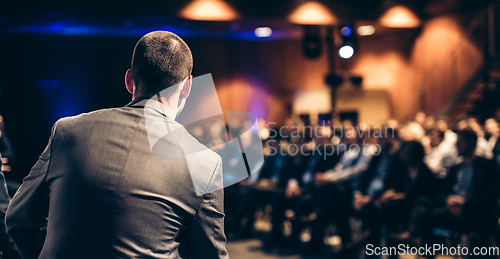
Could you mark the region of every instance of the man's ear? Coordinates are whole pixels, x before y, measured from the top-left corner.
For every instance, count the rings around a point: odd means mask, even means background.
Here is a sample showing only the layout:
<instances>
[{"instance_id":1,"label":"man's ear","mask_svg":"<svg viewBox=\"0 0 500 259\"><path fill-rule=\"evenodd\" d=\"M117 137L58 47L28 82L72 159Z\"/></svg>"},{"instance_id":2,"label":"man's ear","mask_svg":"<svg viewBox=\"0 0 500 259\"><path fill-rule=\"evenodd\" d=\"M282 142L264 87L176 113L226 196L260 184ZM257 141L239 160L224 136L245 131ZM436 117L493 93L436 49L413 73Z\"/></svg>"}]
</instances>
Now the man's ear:
<instances>
[{"instance_id":1,"label":"man's ear","mask_svg":"<svg viewBox=\"0 0 500 259\"><path fill-rule=\"evenodd\" d=\"M186 80L183 85L183 87L180 94L179 99L185 99L189 96L192 84L192 75L190 75Z\"/></svg>"},{"instance_id":2,"label":"man's ear","mask_svg":"<svg viewBox=\"0 0 500 259\"><path fill-rule=\"evenodd\" d=\"M127 89L129 93L134 94L134 84L132 76L132 72L131 69L129 69L126 71L125 78L125 84Z\"/></svg>"}]
</instances>

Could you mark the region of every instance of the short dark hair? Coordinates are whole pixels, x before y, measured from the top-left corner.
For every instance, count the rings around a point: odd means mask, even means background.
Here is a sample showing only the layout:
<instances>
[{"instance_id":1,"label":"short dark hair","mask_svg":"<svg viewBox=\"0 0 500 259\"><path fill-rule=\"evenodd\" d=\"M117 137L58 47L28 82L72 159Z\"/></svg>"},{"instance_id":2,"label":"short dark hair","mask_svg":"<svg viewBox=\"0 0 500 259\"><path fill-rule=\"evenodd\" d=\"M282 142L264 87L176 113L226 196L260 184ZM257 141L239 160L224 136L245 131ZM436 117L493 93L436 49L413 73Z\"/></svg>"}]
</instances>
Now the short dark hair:
<instances>
[{"instance_id":1,"label":"short dark hair","mask_svg":"<svg viewBox=\"0 0 500 259\"><path fill-rule=\"evenodd\" d=\"M416 141L412 140L414 141L409 141L402 144L401 151L400 155L406 159L408 160L404 162L409 162L414 165L423 161L425 155L425 151L424 148L420 142Z\"/></svg>"},{"instance_id":2,"label":"short dark hair","mask_svg":"<svg viewBox=\"0 0 500 259\"><path fill-rule=\"evenodd\" d=\"M154 31L143 36L137 43L134 49L131 65L133 81L136 86L141 93L150 96L154 95L169 87L180 83L191 74L193 65L193 60L191 52L188 46L180 37L173 33L165 31Z\"/></svg>"},{"instance_id":3,"label":"short dark hair","mask_svg":"<svg viewBox=\"0 0 500 259\"><path fill-rule=\"evenodd\" d=\"M457 132L457 135L463 137L464 140L475 145L477 142L478 137L476 133L469 127L466 128Z\"/></svg>"}]
</instances>

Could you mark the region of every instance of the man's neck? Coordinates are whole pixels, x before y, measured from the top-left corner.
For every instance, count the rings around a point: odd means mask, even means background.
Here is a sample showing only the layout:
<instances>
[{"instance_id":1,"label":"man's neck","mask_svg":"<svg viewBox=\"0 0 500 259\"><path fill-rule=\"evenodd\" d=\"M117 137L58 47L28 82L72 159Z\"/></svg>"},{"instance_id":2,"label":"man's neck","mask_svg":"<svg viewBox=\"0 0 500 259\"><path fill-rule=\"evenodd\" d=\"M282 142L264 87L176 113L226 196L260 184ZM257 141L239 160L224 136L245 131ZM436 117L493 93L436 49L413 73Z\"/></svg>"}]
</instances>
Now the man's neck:
<instances>
[{"instance_id":1,"label":"man's neck","mask_svg":"<svg viewBox=\"0 0 500 259\"><path fill-rule=\"evenodd\" d=\"M133 102L137 102L144 99L155 99L165 106L168 109L169 113L170 113L176 116L179 111L179 107L178 102L179 104L179 99L174 96L167 97L163 97L158 94L157 94L153 96L145 96L140 94L134 93L132 99Z\"/></svg>"},{"instance_id":2,"label":"man's neck","mask_svg":"<svg viewBox=\"0 0 500 259\"><path fill-rule=\"evenodd\" d=\"M157 100L165 106L168 110L174 114L177 114L179 109L177 103L178 103L178 99L174 98L173 96L169 98L161 97L160 95L156 95Z\"/></svg>"}]
</instances>

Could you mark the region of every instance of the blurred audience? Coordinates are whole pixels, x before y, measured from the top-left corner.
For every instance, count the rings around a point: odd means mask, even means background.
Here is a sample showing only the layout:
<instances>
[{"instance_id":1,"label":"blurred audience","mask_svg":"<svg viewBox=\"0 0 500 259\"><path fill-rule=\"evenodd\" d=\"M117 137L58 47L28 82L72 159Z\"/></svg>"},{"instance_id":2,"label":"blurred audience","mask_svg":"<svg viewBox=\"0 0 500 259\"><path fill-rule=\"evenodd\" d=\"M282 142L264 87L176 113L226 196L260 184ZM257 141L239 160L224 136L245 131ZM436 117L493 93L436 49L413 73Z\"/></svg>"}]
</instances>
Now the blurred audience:
<instances>
[{"instance_id":1,"label":"blurred audience","mask_svg":"<svg viewBox=\"0 0 500 259\"><path fill-rule=\"evenodd\" d=\"M226 192L226 209L229 237L262 237L266 251L286 249L299 253L330 254L338 258L358 258L366 244L393 246L403 243L418 246L435 242L436 229L464 234L489 230L497 231L498 219L498 169L500 165L500 126L494 118L486 119L483 126L476 117L467 117L456 122L452 131L446 118L427 116L422 112L403 122L391 119L382 126L374 127L364 123L356 125L349 121L338 123L310 125L301 119L286 119L283 127L278 128L277 124L259 120L259 126L266 160L260 171L249 178L228 188ZM213 131L212 136L221 136Z\"/></svg>"}]
</instances>

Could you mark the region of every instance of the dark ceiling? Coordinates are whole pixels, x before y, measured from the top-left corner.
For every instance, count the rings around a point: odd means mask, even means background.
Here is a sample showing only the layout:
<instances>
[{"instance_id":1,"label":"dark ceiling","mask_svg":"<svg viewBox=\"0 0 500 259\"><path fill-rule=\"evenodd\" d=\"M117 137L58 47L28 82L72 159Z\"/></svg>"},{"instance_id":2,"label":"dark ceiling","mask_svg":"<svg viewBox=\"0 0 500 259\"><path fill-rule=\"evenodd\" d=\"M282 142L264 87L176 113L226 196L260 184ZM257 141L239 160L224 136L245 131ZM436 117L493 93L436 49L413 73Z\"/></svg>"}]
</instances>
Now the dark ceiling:
<instances>
[{"instance_id":1,"label":"dark ceiling","mask_svg":"<svg viewBox=\"0 0 500 259\"><path fill-rule=\"evenodd\" d=\"M113 1L93 0L77 0L71 1L67 0L39 1L29 0L27 1L1 1L0 6L0 14L4 15L17 14L32 11L55 11L74 12L90 14L97 14L150 15L164 15L173 16L190 1L156 0L144 0L140 1L134 0ZM449 12L461 12L486 6L488 0L318 0L332 9L334 13L342 18L369 20L375 19L388 8L396 4L405 4L423 18ZM294 8L307 0L225 0L232 6L244 17L251 18L263 18L280 19L285 17Z\"/></svg>"},{"instance_id":2,"label":"dark ceiling","mask_svg":"<svg viewBox=\"0 0 500 259\"><path fill-rule=\"evenodd\" d=\"M65 0L39 1L30 0L26 1L0 1L0 33L74 35L115 36L140 36L150 31L159 29L172 31L184 37L205 37L246 40L273 40L297 38L300 33L285 20L294 8L309 0L226 0L239 14L241 18L235 22L208 22L190 21L179 19L177 15L182 8L192 1L152 0L133 0L114 1L92 0ZM352 21L375 21L387 10L394 5L401 4L405 5L416 13L423 20L446 13L463 13L475 16L478 10L487 6L488 0L347 0L315 0L324 3L339 19L348 19ZM258 26L270 26L273 30L273 36L267 39L256 38L252 31Z\"/></svg>"}]
</instances>

